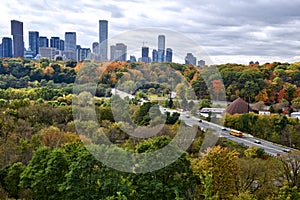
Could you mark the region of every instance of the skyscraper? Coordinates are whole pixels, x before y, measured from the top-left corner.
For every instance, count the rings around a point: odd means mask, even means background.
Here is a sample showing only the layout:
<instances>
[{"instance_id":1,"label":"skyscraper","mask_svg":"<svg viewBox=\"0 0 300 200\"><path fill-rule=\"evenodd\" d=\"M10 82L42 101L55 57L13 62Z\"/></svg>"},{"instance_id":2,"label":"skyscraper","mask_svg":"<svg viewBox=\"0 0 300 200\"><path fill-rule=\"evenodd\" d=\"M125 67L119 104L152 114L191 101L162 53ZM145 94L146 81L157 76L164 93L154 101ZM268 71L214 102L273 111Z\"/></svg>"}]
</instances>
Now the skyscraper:
<instances>
[{"instance_id":1,"label":"skyscraper","mask_svg":"<svg viewBox=\"0 0 300 200\"><path fill-rule=\"evenodd\" d=\"M91 51L91 49L89 48L80 48L79 53L79 61L82 61L88 58L89 58Z\"/></svg>"},{"instance_id":2,"label":"skyscraper","mask_svg":"<svg viewBox=\"0 0 300 200\"><path fill-rule=\"evenodd\" d=\"M127 46L122 43L117 43L116 45L112 45L111 47L111 51L110 60L113 61L126 61L127 57Z\"/></svg>"},{"instance_id":3,"label":"skyscraper","mask_svg":"<svg viewBox=\"0 0 300 200\"><path fill-rule=\"evenodd\" d=\"M40 36L39 39L39 47L49 47L49 42L48 38L44 36Z\"/></svg>"},{"instance_id":4,"label":"skyscraper","mask_svg":"<svg viewBox=\"0 0 300 200\"><path fill-rule=\"evenodd\" d=\"M92 52L96 54L99 54L99 42L93 42L92 45Z\"/></svg>"},{"instance_id":5,"label":"skyscraper","mask_svg":"<svg viewBox=\"0 0 300 200\"><path fill-rule=\"evenodd\" d=\"M0 45L0 58L3 57L3 53L2 42Z\"/></svg>"},{"instance_id":6,"label":"skyscraper","mask_svg":"<svg viewBox=\"0 0 300 200\"><path fill-rule=\"evenodd\" d=\"M35 57L39 52L39 32L35 31L29 31L29 47L32 52L32 56Z\"/></svg>"},{"instance_id":7,"label":"skyscraper","mask_svg":"<svg viewBox=\"0 0 300 200\"><path fill-rule=\"evenodd\" d=\"M80 54L81 46L80 45L76 45L76 61L80 61Z\"/></svg>"},{"instance_id":8,"label":"skyscraper","mask_svg":"<svg viewBox=\"0 0 300 200\"><path fill-rule=\"evenodd\" d=\"M64 46L65 44L64 50L64 54L67 60L68 59L72 59L76 60L76 52L77 48L76 43L76 32L66 32L65 35L65 41Z\"/></svg>"},{"instance_id":9,"label":"skyscraper","mask_svg":"<svg viewBox=\"0 0 300 200\"><path fill-rule=\"evenodd\" d=\"M50 47L53 48L60 49L60 38L58 37L51 37L50 42Z\"/></svg>"},{"instance_id":10,"label":"skyscraper","mask_svg":"<svg viewBox=\"0 0 300 200\"><path fill-rule=\"evenodd\" d=\"M136 57L134 55L130 55L130 60L128 61L132 62L136 62Z\"/></svg>"},{"instance_id":11,"label":"skyscraper","mask_svg":"<svg viewBox=\"0 0 300 200\"><path fill-rule=\"evenodd\" d=\"M143 46L142 49L142 57L145 57L143 58L147 57L148 59L149 55L149 47L147 47Z\"/></svg>"},{"instance_id":12,"label":"skyscraper","mask_svg":"<svg viewBox=\"0 0 300 200\"><path fill-rule=\"evenodd\" d=\"M196 66L196 59L197 61L196 57L194 57L192 53L187 53L186 57L185 58L185 63L186 65L191 64L195 66Z\"/></svg>"},{"instance_id":13,"label":"skyscraper","mask_svg":"<svg viewBox=\"0 0 300 200\"><path fill-rule=\"evenodd\" d=\"M153 49L152 54L152 61L154 62L158 62L158 53L156 49Z\"/></svg>"},{"instance_id":14,"label":"skyscraper","mask_svg":"<svg viewBox=\"0 0 300 200\"><path fill-rule=\"evenodd\" d=\"M59 42L60 46L59 44L59 50L64 51L64 42L65 44L64 40L61 40L60 38Z\"/></svg>"},{"instance_id":15,"label":"skyscraper","mask_svg":"<svg viewBox=\"0 0 300 200\"><path fill-rule=\"evenodd\" d=\"M166 51L166 57L165 61L168 62L172 62L172 49L171 48L167 48Z\"/></svg>"},{"instance_id":16,"label":"skyscraper","mask_svg":"<svg viewBox=\"0 0 300 200\"><path fill-rule=\"evenodd\" d=\"M108 21L106 20L99 20L99 40L100 48L99 46L100 60L102 61L106 61L108 57L107 55L108 49L108 41L107 43L108 35Z\"/></svg>"},{"instance_id":17,"label":"skyscraper","mask_svg":"<svg viewBox=\"0 0 300 200\"><path fill-rule=\"evenodd\" d=\"M203 60L199 60L198 62L198 66L201 67L205 65L205 61Z\"/></svg>"},{"instance_id":18,"label":"skyscraper","mask_svg":"<svg viewBox=\"0 0 300 200\"><path fill-rule=\"evenodd\" d=\"M11 20L11 33L13 37L13 57L24 57L24 47L23 30L23 22L22 22L15 20Z\"/></svg>"},{"instance_id":19,"label":"skyscraper","mask_svg":"<svg viewBox=\"0 0 300 200\"><path fill-rule=\"evenodd\" d=\"M67 51L76 51L76 32L66 32L65 35L65 48L63 48Z\"/></svg>"},{"instance_id":20,"label":"skyscraper","mask_svg":"<svg viewBox=\"0 0 300 200\"><path fill-rule=\"evenodd\" d=\"M151 58L149 56L149 47L147 47L143 46L142 49L142 56L143 57L139 58L139 62L143 62L147 63L151 62Z\"/></svg>"},{"instance_id":21,"label":"skyscraper","mask_svg":"<svg viewBox=\"0 0 300 200\"><path fill-rule=\"evenodd\" d=\"M165 36L163 35L159 35L158 38L158 62L164 62L165 46Z\"/></svg>"},{"instance_id":22,"label":"skyscraper","mask_svg":"<svg viewBox=\"0 0 300 200\"><path fill-rule=\"evenodd\" d=\"M10 57L10 59L13 55L12 50L12 39L8 37L3 37L2 40L2 57Z\"/></svg>"}]
</instances>

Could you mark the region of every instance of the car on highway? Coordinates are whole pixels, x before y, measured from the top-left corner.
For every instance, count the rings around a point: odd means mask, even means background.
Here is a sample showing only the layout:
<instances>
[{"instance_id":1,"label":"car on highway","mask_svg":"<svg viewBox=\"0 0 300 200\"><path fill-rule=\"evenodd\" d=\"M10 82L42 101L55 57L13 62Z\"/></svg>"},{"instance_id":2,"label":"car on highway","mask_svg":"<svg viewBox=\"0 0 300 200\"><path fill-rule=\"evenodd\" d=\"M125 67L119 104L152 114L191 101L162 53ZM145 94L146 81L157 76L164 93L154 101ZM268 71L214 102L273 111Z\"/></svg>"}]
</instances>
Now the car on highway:
<instances>
[{"instance_id":1,"label":"car on highway","mask_svg":"<svg viewBox=\"0 0 300 200\"><path fill-rule=\"evenodd\" d=\"M197 121L201 123L203 121L201 119Z\"/></svg>"},{"instance_id":2,"label":"car on highway","mask_svg":"<svg viewBox=\"0 0 300 200\"><path fill-rule=\"evenodd\" d=\"M258 144L261 144L261 141L257 140L253 141Z\"/></svg>"},{"instance_id":3,"label":"car on highway","mask_svg":"<svg viewBox=\"0 0 300 200\"><path fill-rule=\"evenodd\" d=\"M229 131L225 128L222 128L222 131Z\"/></svg>"},{"instance_id":4,"label":"car on highway","mask_svg":"<svg viewBox=\"0 0 300 200\"><path fill-rule=\"evenodd\" d=\"M283 152L287 152L288 153L292 151L288 149L287 149L283 149Z\"/></svg>"}]
</instances>

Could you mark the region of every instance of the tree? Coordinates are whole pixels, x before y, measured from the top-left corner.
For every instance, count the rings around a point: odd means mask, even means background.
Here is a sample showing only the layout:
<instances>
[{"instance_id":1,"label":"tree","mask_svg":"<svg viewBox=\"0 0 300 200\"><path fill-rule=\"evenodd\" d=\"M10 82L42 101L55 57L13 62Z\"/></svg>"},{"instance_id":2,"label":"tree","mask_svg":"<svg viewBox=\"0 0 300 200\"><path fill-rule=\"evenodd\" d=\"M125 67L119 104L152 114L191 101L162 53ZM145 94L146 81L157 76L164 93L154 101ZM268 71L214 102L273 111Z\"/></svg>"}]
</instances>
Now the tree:
<instances>
[{"instance_id":1,"label":"tree","mask_svg":"<svg viewBox=\"0 0 300 200\"><path fill-rule=\"evenodd\" d=\"M264 150L262 149L260 149L254 146L250 146L252 147L248 147L247 150L244 151L245 156L248 158L258 158L262 156L264 152Z\"/></svg>"},{"instance_id":2,"label":"tree","mask_svg":"<svg viewBox=\"0 0 300 200\"><path fill-rule=\"evenodd\" d=\"M170 112L166 112L167 117L166 120L166 124L175 124L179 118L180 117L180 113L175 112L174 111L171 115Z\"/></svg>"},{"instance_id":3,"label":"tree","mask_svg":"<svg viewBox=\"0 0 300 200\"><path fill-rule=\"evenodd\" d=\"M292 105L292 108L296 110L299 110L300 108L300 97L298 97L296 98L291 101Z\"/></svg>"},{"instance_id":4,"label":"tree","mask_svg":"<svg viewBox=\"0 0 300 200\"><path fill-rule=\"evenodd\" d=\"M298 151L292 151L292 152L284 154L282 154L278 157L280 160L283 166L282 171L287 181L290 188L292 188L295 186L299 187L300 185L300 152Z\"/></svg>"},{"instance_id":5,"label":"tree","mask_svg":"<svg viewBox=\"0 0 300 200\"><path fill-rule=\"evenodd\" d=\"M211 108L212 104L211 100L209 99L201 99L199 102L199 109L206 108Z\"/></svg>"},{"instance_id":6,"label":"tree","mask_svg":"<svg viewBox=\"0 0 300 200\"><path fill-rule=\"evenodd\" d=\"M20 186L25 189L29 189L32 191L33 199L48 199L48 196L52 194L48 193L47 189L48 185L44 183L46 179L45 172L47 165L48 157L51 153L50 149L46 147L42 147L37 150L34 155L32 159L26 167L20 176Z\"/></svg>"},{"instance_id":7,"label":"tree","mask_svg":"<svg viewBox=\"0 0 300 200\"><path fill-rule=\"evenodd\" d=\"M242 192L238 194L240 195L234 197L233 200L256 200L255 196L251 194L247 191L246 192Z\"/></svg>"},{"instance_id":8,"label":"tree","mask_svg":"<svg viewBox=\"0 0 300 200\"><path fill-rule=\"evenodd\" d=\"M126 183L123 177L124 174L113 169L105 166L100 162L91 154L83 148L79 147L79 148L69 144L67 150L67 157L70 157L69 164L70 162L69 169L65 176L65 181L59 185L59 190L63 195L65 199L77 199L81 200L88 199L104 199L107 197L112 196L120 192L124 194L124 195L128 195ZM100 151L103 151L103 155L100 156L106 156L105 152L109 149L101 149L102 147L98 146Z\"/></svg>"},{"instance_id":9,"label":"tree","mask_svg":"<svg viewBox=\"0 0 300 200\"><path fill-rule=\"evenodd\" d=\"M44 180L43 184L47 187L46 188L47 199L53 199L53 200L61 198L61 197L65 195L59 190L59 186L65 181L65 176L68 171L68 163L65 154L64 150L60 148L55 148L48 157L47 166L44 173Z\"/></svg>"},{"instance_id":10,"label":"tree","mask_svg":"<svg viewBox=\"0 0 300 200\"><path fill-rule=\"evenodd\" d=\"M155 108L152 106L157 106L156 104L149 102L147 102L145 103L138 108L134 114L134 120L137 125L149 125L149 123L151 119L150 115L149 114L150 109L153 110L152 108Z\"/></svg>"},{"instance_id":11,"label":"tree","mask_svg":"<svg viewBox=\"0 0 300 200\"><path fill-rule=\"evenodd\" d=\"M182 98L181 105L181 107L186 108L188 107L188 102L186 98L184 98L186 97Z\"/></svg>"},{"instance_id":12,"label":"tree","mask_svg":"<svg viewBox=\"0 0 300 200\"><path fill-rule=\"evenodd\" d=\"M190 163L187 157L187 153L183 153L178 159L169 165L161 169L143 174L133 174L129 177L131 181L132 186L131 187L131 191L134 195L132 199L194 199L194 188L196 185L196 177L194 177L190 168ZM146 140L140 143L136 148L136 153L149 153L160 149L169 144L171 140L170 138L165 136L161 136ZM144 165L149 166L151 165L155 165L155 163L141 163Z\"/></svg>"},{"instance_id":13,"label":"tree","mask_svg":"<svg viewBox=\"0 0 300 200\"><path fill-rule=\"evenodd\" d=\"M238 175L240 171L238 160L238 153L235 151L231 151L226 148L222 148L219 146L207 149L206 153L202 154L201 158L197 158L192 160L192 167L194 174L199 176L201 180L207 182L207 175L212 176L212 185L213 183L212 189L211 196L218 195L220 199L232 199L233 196L237 194L236 187L237 189L236 180Z\"/></svg>"},{"instance_id":14,"label":"tree","mask_svg":"<svg viewBox=\"0 0 300 200\"><path fill-rule=\"evenodd\" d=\"M20 175L23 171L25 168L25 167L22 163L18 162L9 167L7 175L4 179L4 180L9 197L12 197L16 199L19 199L21 189L19 185L20 179Z\"/></svg>"},{"instance_id":15,"label":"tree","mask_svg":"<svg viewBox=\"0 0 300 200\"><path fill-rule=\"evenodd\" d=\"M177 96L181 99L185 98L186 96L186 91L187 89L185 84L183 83L181 83L177 85L175 89L176 93Z\"/></svg>"},{"instance_id":16,"label":"tree","mask_svg":"<svg viewBox=\"0 0 300 200\"><path fill-rule=\"evenodd\" d=\"M289 200L300 199L300 194L297 190L297 187L295 186L291 188L286 180L285 182L284 180L284 184L280 189L279 194L277 198L277 200Z\"/></svg>"},{"instance_id":17,"label":"tree","mask_svg":"<svg viewBox=\"0 0 300 200\"><path fill-rule=\"evenodd\" d=\"M280 172L279 167L280 169L280 164L277 160L269 159L265 160L258 158L251 158L240 158L239 161L240 169L240 173L238 177L238 189L240 193L244 191L248 191L252 194L254 194L257 198L261 199L265 199L277 190L277 183L281 181L281 177L279 176Z\"/></svg>"}]
</instances>

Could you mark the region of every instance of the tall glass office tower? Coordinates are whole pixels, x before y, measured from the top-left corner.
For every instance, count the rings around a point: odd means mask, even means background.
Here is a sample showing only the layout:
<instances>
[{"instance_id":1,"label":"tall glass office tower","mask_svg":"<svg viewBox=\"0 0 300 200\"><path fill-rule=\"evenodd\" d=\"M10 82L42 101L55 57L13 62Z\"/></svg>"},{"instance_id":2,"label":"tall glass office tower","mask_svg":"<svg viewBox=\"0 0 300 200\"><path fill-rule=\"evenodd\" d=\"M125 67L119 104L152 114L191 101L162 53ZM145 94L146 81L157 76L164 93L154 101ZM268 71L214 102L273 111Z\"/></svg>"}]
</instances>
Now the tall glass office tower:
<instances>
[{"instance_id":1,"label":"tall glass office tower","mask_svg":"<svg viewBox=\"0 0 300 200\"><path fill-rule=\"evenodd\" d=\"M99 48L100 60L103 61L107 61L108 59L108 54L107 56L108 48L108 41L107 43L108 35L108 21L106 20L99 20Z\"/></svg>"},{"instance_id":2,"label":"tall glass office tower","mask_svg":"<svg viewBox=\"0 0 300 200\"><path fill-rule=\"evenodd\" d=\"M0 51L2 50L2 56L5 57L10 57L10 59L13 55L12 54L12 39L8 37L3 37L2 40L2 49L0 47Z\"/></svg>"},{"instance_id":3,"label":"tall glass office tower","mask_svg":"<svg viewBox=\"0 0 300 200\"><path fill-rule=\"evenodd\" d=\"M165 35L159 35L158 38L158 53L157 51L158 55L158 62L164 62L165 52Z\"/></svg>"},{"instance_id":4,"label":"tall glass office tower","mask_svg":"<svg viewBox=\"0 0 300 200\"><path fill-rule=\"evenodd\" d=\"M23 30L23 22L22 22L15 20L11 20L11 33L13 37L13 56L16 57L24 57L24 47Z\"/></svg>"},{"instance_id":5,"label":"tall glass office tower","mask_svg":"<svg viewBox=\"0 0 300 200\"><path fill-rule=\"evenodd\" d=\"M35 57L39 52L39 32L35 31L29 31L29 46L32 52L32 56Z\"/></svg>"},{"instance_id":6,"label":"tall glass office tower","mask_svg":"<svg viewBox=\"0 0 300 200\"><path fill-rule=\"evenodd\" d=\"M76 32L66 32L65 35L65 41L64 46L65 44L64 50L64 54L66 57L66 59L71 59L76 60L76 52L77 48L76 43Z\"/></svg>"}]
</instances>

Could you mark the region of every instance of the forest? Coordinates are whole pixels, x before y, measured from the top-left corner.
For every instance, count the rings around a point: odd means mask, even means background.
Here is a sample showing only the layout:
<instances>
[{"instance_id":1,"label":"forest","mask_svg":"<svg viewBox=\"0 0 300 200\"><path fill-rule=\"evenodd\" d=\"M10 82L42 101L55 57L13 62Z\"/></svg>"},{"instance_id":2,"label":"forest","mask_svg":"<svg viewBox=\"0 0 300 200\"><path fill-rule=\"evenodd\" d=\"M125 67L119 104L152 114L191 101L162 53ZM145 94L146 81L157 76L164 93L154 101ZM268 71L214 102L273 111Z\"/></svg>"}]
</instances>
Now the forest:
<instances>
[{"instance_id":1,"label":"forest","mask_svg":"<svg viewBox=\"0 0 300 200\"><path fill-rule=\"evenodd\" d=\"M154 109L158 104L168 106L170 102L153 100L142 104L141 99L153 96L167 98L172 90L176 91L178 97L173 102L176 106L199 110L200 105L184 101L193 99L199 100L225 97L229 102L239 97L250 100L252 104L270 106L271 115L260 115L253 113L225 115L223 119L224 125L253 135L257 137L299 149L300 145L300 126L298 120L284 115L300 109L300 63L273 63L245 65L233 64L216 65L211 69L173 63L153 64L117 62L101 64L90 61L86 63L71 61L56 61L45 59L35 61L18 58L1 58L0 64L0 199L101 199L105 200L156 199L211 199L257 200L262 199L300 199L300 159L298 150L275 158L267 155L259 148L242 146L222 138L218 139L216 145L204 150L202 148L205 138L214 135L212 130L201 130L197 127L188 127L180 120L178 113L166 113L164 125L156 135L147 139L136 138L127 134L124 128L147 127L156 127L160 116L152 114L158 111ZM87 148L91 146L102 152L113 152L118 148L125 152L148 153L156 151L171 143L181 125L188 135L192 129L196 131L196 137L191 145L175 162L161 169L145 173L136 173L134 168L131 172L122 172L105 165L93 156ZM115 87L136 95L135 99L121 99L110 91ZM94 106L96 121L91 120L84 113L90 104ZM86 134L78 134L79 125L85 126ZM107 137L112 144L100 144L103 137ZM124 120L116 120L115 112L119 113L118 119ZM132 118L132 125L125 119ZM128 112L119 112L125 108ZM90 83L97 83L95 87ZM108 156L104 153L102 157Z\"/></svg>"}]
</instances>

